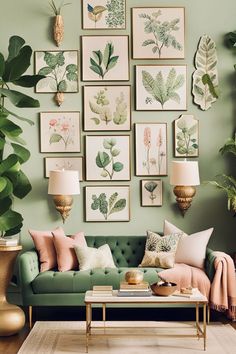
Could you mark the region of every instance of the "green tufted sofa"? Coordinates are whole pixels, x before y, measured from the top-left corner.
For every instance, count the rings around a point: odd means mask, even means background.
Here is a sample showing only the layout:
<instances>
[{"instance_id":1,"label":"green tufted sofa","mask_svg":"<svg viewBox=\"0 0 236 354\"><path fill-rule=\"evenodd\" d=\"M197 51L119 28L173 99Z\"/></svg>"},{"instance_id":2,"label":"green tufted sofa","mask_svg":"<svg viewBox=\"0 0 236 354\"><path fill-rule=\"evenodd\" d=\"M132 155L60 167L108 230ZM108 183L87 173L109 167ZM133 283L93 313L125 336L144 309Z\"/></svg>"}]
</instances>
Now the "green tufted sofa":
<instances>
[{"instance_id":1,"label":"green tufted sofa","mask_svg":"<svg viewBox=\"0 0 236 354\"><path fill-rule=\"evenodd\" d=\"M52 270L41 273L39 271L39 264L38 255L35 249L26 252L21 254L19 260L19 272L23 306L30 306L30 311L32 311L32 306L84 306L84 296L86 291L92 289L93 285L113 285L113 289L118 289L120 281L124 279L124 275L127 270L131 268L136 268L140 264L144 254L146 240L146 236L87 236L86 239L88 246L97 248L106 243L110 246L114 261L117 267L115 270L110 268L80 271L74 271L60 272ZM205 271L211 281L214 276L214 256L211 250L207 249L205 265ZM162 268L140 268L144 273L144 280L153 283L159 280L158 273Z\"/></svg>"}]
</instances>

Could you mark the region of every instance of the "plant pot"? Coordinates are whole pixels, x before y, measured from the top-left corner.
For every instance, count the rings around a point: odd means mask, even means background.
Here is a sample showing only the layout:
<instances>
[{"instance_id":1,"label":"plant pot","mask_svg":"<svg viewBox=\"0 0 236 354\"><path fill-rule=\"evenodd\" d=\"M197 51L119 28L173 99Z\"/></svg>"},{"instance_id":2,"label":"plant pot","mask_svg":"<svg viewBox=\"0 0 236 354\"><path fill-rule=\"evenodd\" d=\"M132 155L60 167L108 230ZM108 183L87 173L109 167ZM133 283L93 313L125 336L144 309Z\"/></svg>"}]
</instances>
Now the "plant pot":
<instances>
[{"instance_id":1,"label":"plant pot","mask_svg":"<svg viewBox=\"0 0 236 354\"><path fill-rule=\"evenodd\" d=\"M7 288L11 279L13 271L15 260L22 246L17 246L0 246L0 336L9 336L18 333L23 327L25 323L25 315L22 309L15 305L7 303L6 296Z\"/></svg>"},{"instance_id":2,"label":"plant pot","mask_svg":"<svg viewBox=\"0 0 236 354\"><path fill-rule=\"evenodd\" d=\"M62 42L64 35L64 24L63 17L60 15L56 15L58 16L55 16L54 28L53 29L54 35L54 39L56 43L57 46L59 47Z\"/></svg>"}]
</instances>

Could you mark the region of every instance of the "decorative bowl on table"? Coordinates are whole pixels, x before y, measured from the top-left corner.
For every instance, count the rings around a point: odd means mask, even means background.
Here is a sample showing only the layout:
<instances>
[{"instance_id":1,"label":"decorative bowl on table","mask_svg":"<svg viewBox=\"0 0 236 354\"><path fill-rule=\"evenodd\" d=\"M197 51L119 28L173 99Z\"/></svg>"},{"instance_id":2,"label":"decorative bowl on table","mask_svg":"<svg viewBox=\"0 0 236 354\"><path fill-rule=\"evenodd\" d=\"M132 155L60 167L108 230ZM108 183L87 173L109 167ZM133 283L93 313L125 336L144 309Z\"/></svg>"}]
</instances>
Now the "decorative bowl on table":
<instances>
[{"instance_id":1,"label":"decorative bowl on table","mask_svg":"<svg viewBox=\"0 0 236 354\"><path fill-rule=\"evenodd\" d=\"M133 285L140 284L143 280L143 272L138 270L131 270L125 273L125 281L129 284L135 284Z\"/></svg>"},{"instance_id":2,"label":"decorative bowl on table","mask_svg":"<svg viewBox=\"0 0 236 354\"><path fill-rule=\"evenodd\" d=\"M158 282L160 283L155 283L151 284L151 288L154 294L154 295L163 296L169 296L173 294L177 289L177 285L176 283L168 282Z\"/></svg>"}]
</instances>

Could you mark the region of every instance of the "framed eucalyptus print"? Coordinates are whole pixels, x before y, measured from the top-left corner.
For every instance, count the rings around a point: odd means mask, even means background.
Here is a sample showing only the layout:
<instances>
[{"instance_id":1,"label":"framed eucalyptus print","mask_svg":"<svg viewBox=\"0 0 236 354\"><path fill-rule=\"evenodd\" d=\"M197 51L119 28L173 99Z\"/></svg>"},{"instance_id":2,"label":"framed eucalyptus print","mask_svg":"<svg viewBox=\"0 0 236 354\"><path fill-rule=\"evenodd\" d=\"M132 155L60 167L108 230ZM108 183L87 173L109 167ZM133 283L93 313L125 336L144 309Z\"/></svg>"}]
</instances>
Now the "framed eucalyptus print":
<instances>
[{"instance_id":1,"label":"framed eucalyptus print","mask_svg":"<svg viewBox=\"0 0 236 354\"><path fill-rule=\"evenodd\" d=\"M151 179L147 180L142 180L140 181L141 187L141 206L145 207L146 206L154 207L157 206L162 206L162 181L158 179L159 180L154 180Z\"/></svg>"},{"instance_id":2,"label":"framed eucalyptus print","mask_svg":"<svg viewBox=\"0 0 236 354\"><path fill-rule=\"evenodd\" d=\"M83 105L84 109L84 131L126 131L131 129L131 86L84 86L84 101Z\"/></svg>"},{"instance_id":3,"label":"framed eucalyptus print","mask_svg":"<svg viewBox=\"0 0 236 354\"><path fill-rule=\"evenodd\" d=\"M115 35L113 36L81 36L82 46L82 81L129 81L129 45L128 36L124 35L124 36Z\"/></svg>"},{"instance_id":4,"label":"framed eucalyptus print","mask_svg":"<svg viewBox=\"0 0 236 354\"><path fill-rule=\"evenodd\" d=\"M41 80L36 86L36 92L40 93L73 92L78 92L78 51L74 50L66 51L59 50L61 51L35 51L35 73L46 76L45 78Z\"/></svg>"},{"instance_id":5,"label":"framed eucalyptus print","mask_svg":"<svg viewBox=\"0 0 236 354\"><path fill-rule=\"evenodd\" d=\"M82 0L82 7L83 7L82 11L83 29L91 29L95 30L100 29L126 29L126 1L124 0Z\"/></svg>"},{"instance_id":6,"label":"framed eucalyptus print","mask_svg":"<svg viewBox=\"0 0 236 354\"><path fill-rule=\"evenodd\" d=\"M130 221L130 190L129 186L123 186L114 185L110 186L90 186L85 187L85 221L90 222L115 222Z\"/></svg>"},{"instance_id":7,"label":"framed eucalyptus print","mask_svg":"<svg viewBox=\"0 0 236 354\"><path fill-rule=\"evenodd\" d=\"M45 160L45 178L49 178L49 172L52 170L74 170L79 172L79 180L82 181L84 180L83 161L83 157L81 156L79 157L72 156L68 157L46 157Z\"/></svg>"},{"instance_id":8,"label":"framed eucalyptus print","mask_svg":"<svg viewBox=\"0 0 236 354\"><path fill-rule=\"evenodd\" d=\"M162 176L167 175L167 123L135 123L135 168L137 176Z\"/></svg>"},{"instance_id":9,"label":"framed eucalyptus print","mask_svg":"<svg viewBox=\"0 0 236 354\"><path fill-rule=\"evenodd\" d=\"M130 136L126 135L107 135L91 136L85 136L86 158L86 181L121 181L130 180Z\"/></svg>"},{"instance_id":10,"label":"framed eucalyptus print","mask_svg":"<svg viewBox=\"0 0 236 354\"><path fill-rule=\"evenodd\" d=\"M132 8L132 35L133 57L135 59L183 59L185 55L185 9L182 7L141 7L139 8Z\"/></svg>"},{"instance_id":11,"label":"framed eucalyptus print","mask_svg":"<svg viewBox=\"0 0 236 354\"><path fill-rule=\"evenodd\" d=\"M40 113L40 152L80 152L81 139L80 136L80 112L64 112L58 111L60 112L44 112Z\"/></svg>"},{"instance_id":12,"label":"framed eucalyptus print","mask_svg":"<svg viewBox=\"0 0 236 354\"><path fill-rule=\"evenodd\" d=\"M174 157L199 157L199 120L195 119L193 115L182 115L174 121Z\"/></svg>"},{"instance_id":13,"label":"framed eucalyptus print","mask_svg":"<svg viewBox=\"0 0 236 354\"><path fill-rule=\"evenodd\" d=\"M158 111L179 110L187 110L186 65L136 65L136 110L154 110Z\"/></svg>"}]
</instances>

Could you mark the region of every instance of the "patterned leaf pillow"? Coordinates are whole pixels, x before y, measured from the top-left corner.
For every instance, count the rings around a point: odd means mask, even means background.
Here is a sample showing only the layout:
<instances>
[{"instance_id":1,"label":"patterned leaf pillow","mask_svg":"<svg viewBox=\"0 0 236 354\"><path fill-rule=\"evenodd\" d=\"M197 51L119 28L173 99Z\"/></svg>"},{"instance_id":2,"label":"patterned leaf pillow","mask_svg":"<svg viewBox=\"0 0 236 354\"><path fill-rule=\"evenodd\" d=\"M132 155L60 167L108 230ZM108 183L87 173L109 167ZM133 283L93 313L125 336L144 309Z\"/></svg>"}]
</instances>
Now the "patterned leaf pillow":
<instances>
[{"instance_id":1,"label":"patterned leaf pillow","mask_svg":"<svg viewBox=\"0 0 236 354\"><path fill-rule=\"evenodd\" d=\"M145 249L146 251L163 252L176 252L177 246L180 239L183 234L182 232L180 233L172 233L168 235L162 236L158 234L151 231L147 231L147 237Z\"/></svg>"}]
</instances>

